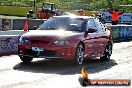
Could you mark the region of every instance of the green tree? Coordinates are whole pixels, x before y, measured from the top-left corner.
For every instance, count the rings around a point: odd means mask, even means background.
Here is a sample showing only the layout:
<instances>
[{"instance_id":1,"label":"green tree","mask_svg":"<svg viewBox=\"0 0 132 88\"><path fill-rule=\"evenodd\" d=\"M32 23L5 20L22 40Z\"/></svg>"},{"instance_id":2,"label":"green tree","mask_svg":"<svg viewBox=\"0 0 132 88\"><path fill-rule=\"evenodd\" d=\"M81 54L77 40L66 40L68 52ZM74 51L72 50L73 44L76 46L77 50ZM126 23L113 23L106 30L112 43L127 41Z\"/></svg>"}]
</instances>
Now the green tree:
<instances>
[{"instance_id":1,"label":"green tree","mask_svg":"<svg viewBox=\"0 0 132 88\"><path fill-rule=\"evenodd\" d=\"M36 3L38 3L49 2L54 3L58 5L58 8L62 8L73 9L81 9L92 10L96 10L107 11L109 9L114 10L116 8L120 8L120 10L128 12L132 12L132 6L120 6L123 5L132 5L132 0L35 0ZM34 0L0 0L0 5L11 6L33 6L34 4L33 2Z\"/></svg>"}]
</instances>

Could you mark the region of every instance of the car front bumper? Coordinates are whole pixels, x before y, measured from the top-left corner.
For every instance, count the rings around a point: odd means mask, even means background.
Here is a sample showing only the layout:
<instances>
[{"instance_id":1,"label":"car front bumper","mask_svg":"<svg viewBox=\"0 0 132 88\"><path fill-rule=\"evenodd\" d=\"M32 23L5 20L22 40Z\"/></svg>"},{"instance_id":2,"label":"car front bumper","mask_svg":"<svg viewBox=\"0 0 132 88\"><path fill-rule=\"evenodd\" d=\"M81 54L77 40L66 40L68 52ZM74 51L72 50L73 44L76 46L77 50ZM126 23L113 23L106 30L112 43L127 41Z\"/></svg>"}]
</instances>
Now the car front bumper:
<instances>
[{"instance_id":1,"label":"car front bumper","mask_svg":"<svg viewBox=\"0 0 132 88\"><path fill-rule=\"evenodd\" d=\"M32 46L30 46L19 44L18 47L18 55L21 56L26 56L34 58L40 58L55 59L61 59L70 60L74 59L75 55L76 47L74 46L45 46L41 47L44 48L44 51L34 51L32 50Z\"/></svg>"}]
</instances>

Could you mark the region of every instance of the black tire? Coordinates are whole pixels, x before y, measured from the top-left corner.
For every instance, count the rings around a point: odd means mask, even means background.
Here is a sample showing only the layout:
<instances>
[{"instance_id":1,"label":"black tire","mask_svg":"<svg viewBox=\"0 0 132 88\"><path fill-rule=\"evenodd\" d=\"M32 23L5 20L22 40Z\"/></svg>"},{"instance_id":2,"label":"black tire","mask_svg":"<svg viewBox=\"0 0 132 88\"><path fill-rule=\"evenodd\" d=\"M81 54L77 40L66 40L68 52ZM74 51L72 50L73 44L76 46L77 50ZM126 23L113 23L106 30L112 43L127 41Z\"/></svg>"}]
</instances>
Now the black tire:
<instances>
[{"instance_id":1,"label":"black tire","mask_svg":"<svg viewBox=\"0 0 132 88\"><path fill-rule=\"evenodd\" d=\"M105 50L104 51L104 56L99 58L104 61L105 60L110 60L110 59L112 52L112 47L113 47L111 43L109 42L106 46Z\"/></svg>"},{"instance_id":2,"label":"black tire","mask_svg":"<svg viewBox=\"0 0 132 88\"><path fill-rule=\"evenodd\" d=\"M23 63L29 63L34 59L32 57L24 56L20 56L21 61L23 61Z\"/></svg>"},{"instance_id":3,"label":"black tire","mask_svg":"<svg viewBox=\"0 0 132 88\"><path fill-rule=\"evenodd\" d=\"M79 43L76 49L75 57L74 62L76 65L82 65L84 60L84 45L80 43Z\"/></svg>"}]
</instances>

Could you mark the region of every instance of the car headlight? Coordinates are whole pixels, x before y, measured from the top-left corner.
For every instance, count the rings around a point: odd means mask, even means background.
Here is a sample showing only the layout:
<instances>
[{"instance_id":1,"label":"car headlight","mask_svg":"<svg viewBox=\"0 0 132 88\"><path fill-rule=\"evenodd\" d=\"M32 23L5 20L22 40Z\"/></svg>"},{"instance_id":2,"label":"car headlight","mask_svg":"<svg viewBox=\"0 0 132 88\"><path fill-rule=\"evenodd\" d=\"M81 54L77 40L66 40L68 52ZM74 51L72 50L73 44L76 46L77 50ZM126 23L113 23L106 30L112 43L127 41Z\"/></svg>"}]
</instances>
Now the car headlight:
<instances>
[{"instance_id":1,"label":"car headlight","mask_svg":"<svg viewBox=\"0 0 132 88\"><path fill-rule=\"evenodd\" d=\"M52 44L57 45L69 45L70 43L70 41L64 40L57 40L59 41L54 41L54 43Z\"/></svg>"},{"instance_id":2,"label":"car headlight","mask_svg":"<svg viewBox=\"0 0 132 88\"><path fill-rule=\"evenodd\" d=\"M19 43L25 44L29 44L29 40L30 39L21 37L19 40Z\"/></svg>"}]
</instances>

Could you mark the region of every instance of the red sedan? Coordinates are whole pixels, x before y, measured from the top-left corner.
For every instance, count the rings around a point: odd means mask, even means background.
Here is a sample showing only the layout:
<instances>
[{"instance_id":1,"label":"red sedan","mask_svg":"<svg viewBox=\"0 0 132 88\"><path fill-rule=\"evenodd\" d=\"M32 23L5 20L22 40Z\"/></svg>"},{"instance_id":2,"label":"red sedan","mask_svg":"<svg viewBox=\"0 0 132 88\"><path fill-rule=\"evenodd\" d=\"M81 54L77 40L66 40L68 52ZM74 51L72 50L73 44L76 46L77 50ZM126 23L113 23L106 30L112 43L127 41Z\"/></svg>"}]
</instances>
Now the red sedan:
<instances>
[{"instance_id":1,"label":"red sedan","mask_svg":"<svg viewBox=\"0 0 132 88\"><path fill-rule=\"evenodd\" d=\"M28 63L32 61L34 57L35 58L55 59L71 60L75 63L79 65L81 65L84 61L84 59L87 59L91 57L102 57L99 59L105 60L109 60L112 53L112 48L113 42L112 44L112 39L109 29L108 31L100 21L99 23L99 20L93 17L81 16L58 16L51 18L46 21L41 25L39 27L37 30L33 30L26 33L21 36L19 40L18 54L20 58L24 63Z\"/></svg>"}]
</instances>

